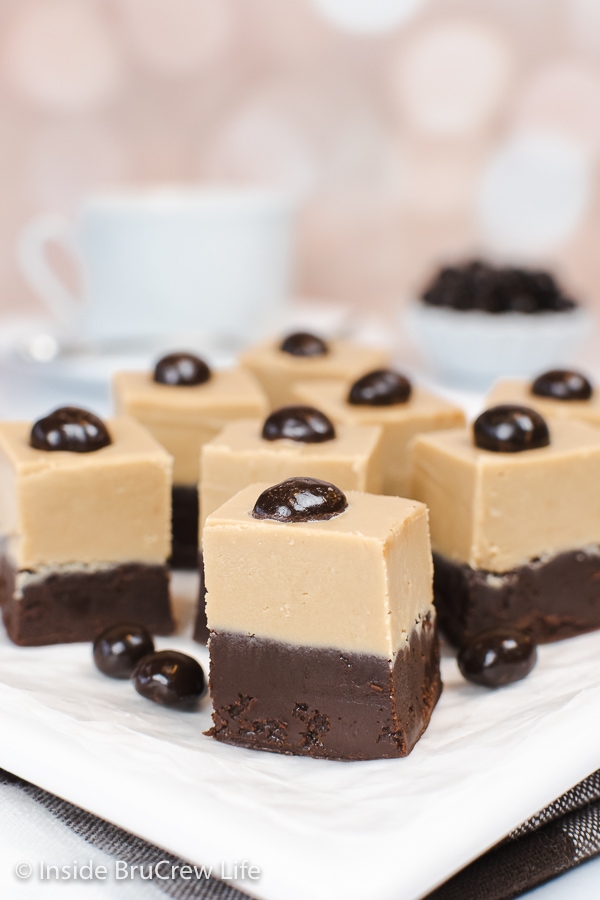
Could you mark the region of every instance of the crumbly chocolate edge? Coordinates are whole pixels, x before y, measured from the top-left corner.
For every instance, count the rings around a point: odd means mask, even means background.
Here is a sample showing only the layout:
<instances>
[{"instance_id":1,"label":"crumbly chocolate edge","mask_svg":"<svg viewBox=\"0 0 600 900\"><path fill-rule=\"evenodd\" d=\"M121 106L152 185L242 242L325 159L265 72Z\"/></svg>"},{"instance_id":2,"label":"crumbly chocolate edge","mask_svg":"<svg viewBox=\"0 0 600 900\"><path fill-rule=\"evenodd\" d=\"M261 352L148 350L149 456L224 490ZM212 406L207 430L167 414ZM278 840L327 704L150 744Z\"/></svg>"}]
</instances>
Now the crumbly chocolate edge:
<instances>
[{"instance_id":1,"label":"crumbly chocolate edge","mask_svg":"<svg viewBox=\"0 0 600 900\"><path fill-rule=\"evenodd\" d=\"M196 613L194 622L193 637L194 641L203 644L207 644L209 637L209 631L207 622L206 605L206 589L204 571L203 554L200 552L197 557L198 570L199 576L199 583Z\"/></svg>"},{"instance_id":2,"label":"crumbly chocolate edge","mask_svg":"<svg viewBox=\"0 0 600 900\"><path fill-rule=\"evenodd\" d=\"M4 624L9 638L16 644L23 646L36 646L94 640L97 635L108 626L121 622L133 622L144 625L153 634L170 634L174 629L170 600L168 566L137 563L116 563L89 571L57 566L54 570L45 566L43 576L28 571L17 589L18 570L6 554L0 557L0 602Z\"/></svg>"},{"instance_id":3,"label":"crumbly chocolate edge","mask_svg":"<svg viewBox=\"0 0 600 900\"><path fill-rule=\"evenodd\" d=\"M501 574L479 569L449 560L438 553L434 553L434 594L440 629L451 642L460 647L471 636L492 628L513 627L525 631L538 643L548 643L600 629L600 547L593 546L536 559Z\"/></svg>"},{"instance_id":4,"label":"crumbly chocolate edge","mask_svg":"<svg viewBox=\"0 0 600 900\"><path fill-rule=\"evenodd\" d=\"M442 689L439 667L439 648L434 614L429 613L412 630L392 661L380 656L336 649L298 646L250 635L211 631L209 645L211 663L209 687L213 703L213 726L207 734L220 741L252 749L337 760L361 760L404 757L411 751L425 730Z\"/></svg>"}]
</instances>

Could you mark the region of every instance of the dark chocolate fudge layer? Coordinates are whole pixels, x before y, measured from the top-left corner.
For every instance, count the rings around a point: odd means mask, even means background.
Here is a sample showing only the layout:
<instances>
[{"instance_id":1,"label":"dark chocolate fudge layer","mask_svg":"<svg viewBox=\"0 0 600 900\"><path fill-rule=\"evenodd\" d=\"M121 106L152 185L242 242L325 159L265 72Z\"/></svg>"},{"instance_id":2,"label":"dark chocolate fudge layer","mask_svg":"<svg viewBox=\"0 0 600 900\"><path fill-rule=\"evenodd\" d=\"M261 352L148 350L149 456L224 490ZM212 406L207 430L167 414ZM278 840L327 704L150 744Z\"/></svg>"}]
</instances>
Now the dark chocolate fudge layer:
<instances>
[{"instance_id":1,"label":"dark chocolate fudge layer","mask_svg":"<svg viewBox=\"0 0 600 900\"><path fill-rule=\"evenodd\" d=\"M529 633L537 643L551 642L600 628L600 547L585 550L565 552L545 560L536 560L501 574L476 569L453 562L434 552L434 593L440 628L453 643L460 645L467 638L487 629L509 625Z\"/></svg>"},{"instance_id":2,"label":"dark chocolate fudge layer","mask_svg":"<svg viewBox=\"0 0 600 900\"><path fill-rule=\"evenodd\" d=\"M209 637L209 631L207 623L206 604L206 590L204 574L204 565L202 553L199 553L198 558L199 583L198 598L198 602L194 627L193 638L197 643L207 644Z\"/></svg>"},{"instance_id":3,"label":"dark chocolate fudge layer","mask_svg":"<svg viewBox=\"0 0 600 900\"><path fill-rule=\"evenodd\" d=\"M228 632L210 632L211 667L210 690L214 706L212 736L221 741L255 749L333 759L360 760L403 757L410 752L426 728L441 691L436 628L429 614L411 633L406 648L399 651L393 663L379 656L339 650L296 646L276 641Z\"/></svg>"},{"instance_id":4,"label":"dark chocolate fudge layer","mask_svg":"<svg viewBox=\"0 0 600 900\"><path fill-rule=\"evenodd\" d=\"M170 634L174 628L169 599L169 578L167 566L136 564L121 564L89 572L56 570L45 577L31 578L21 587L20 596L15 596L17 573L7 557L3 556L0 561L0 603L5 626L10 639L18 645L31 646L92 640L109 625L126 621L140 623L154 634Z\"/></svg>"},{"instance_id":5,"label":"dark chocolate fudge layer","mask_svg":"<svg viewBox=\"0 0 600 900\"><path fill-rule=\"evenodd\" d=\"M173 568L194 569L198 566L198 537L199 509L198 492L196 486L172 486L172 548L170 562Z\"/></svg>"}]
</instances>

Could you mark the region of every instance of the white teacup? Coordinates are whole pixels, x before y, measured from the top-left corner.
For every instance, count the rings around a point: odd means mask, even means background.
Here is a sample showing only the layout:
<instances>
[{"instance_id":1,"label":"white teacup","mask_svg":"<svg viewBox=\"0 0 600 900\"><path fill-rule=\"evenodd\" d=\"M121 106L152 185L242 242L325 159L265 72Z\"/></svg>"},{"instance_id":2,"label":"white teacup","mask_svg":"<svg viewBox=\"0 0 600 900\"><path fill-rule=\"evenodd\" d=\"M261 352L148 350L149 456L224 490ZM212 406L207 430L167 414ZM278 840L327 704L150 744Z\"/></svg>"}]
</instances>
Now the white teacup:
<instances>
[{"instance_id":1,"label":"white teacup","mask_svg":"<svg viewBox=\"0 0 600 900\"><path fill-rule=\"evenodd\" d=\"M42 214L28 223L21 233L17 252L22 273L40 299L69 331L91 341L138 340L187 335L217 340L251 338L280 318L290 291L293 204L287 196L267 189L207 187L137 190L88 198L74 224L59 214ZM50 242L57 242L75 256L82 269L84 298L75 297L55 273L45 254Z\"/></svg>"}]
</instances>

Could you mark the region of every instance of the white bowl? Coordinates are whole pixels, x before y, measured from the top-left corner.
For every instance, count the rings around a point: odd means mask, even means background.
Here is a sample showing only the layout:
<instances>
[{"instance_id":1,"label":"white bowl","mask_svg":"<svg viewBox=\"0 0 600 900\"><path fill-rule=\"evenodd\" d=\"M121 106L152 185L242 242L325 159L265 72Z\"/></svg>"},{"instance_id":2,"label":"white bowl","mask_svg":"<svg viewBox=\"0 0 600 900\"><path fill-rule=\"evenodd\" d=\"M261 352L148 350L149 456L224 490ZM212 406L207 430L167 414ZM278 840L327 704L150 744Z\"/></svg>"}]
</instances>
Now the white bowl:
<instances>
[{"instance_id":1,"label":"white bowl","mask_svg":"<svg viewBox=\"0 0 600 900\"><path fill-rule=\"evenodd\" d=\"M494 314L473 310L463 311L428 306L420 302L413 302L406 311L406 323L411 335L420 348L427 361L437 374L451 381L480 387L502 376L533 376L544 370L568 363L582 342L592 331L593 319L589 312L581 308L564 312L528 314L513 312Z\"/></svg>"}]
</instances>

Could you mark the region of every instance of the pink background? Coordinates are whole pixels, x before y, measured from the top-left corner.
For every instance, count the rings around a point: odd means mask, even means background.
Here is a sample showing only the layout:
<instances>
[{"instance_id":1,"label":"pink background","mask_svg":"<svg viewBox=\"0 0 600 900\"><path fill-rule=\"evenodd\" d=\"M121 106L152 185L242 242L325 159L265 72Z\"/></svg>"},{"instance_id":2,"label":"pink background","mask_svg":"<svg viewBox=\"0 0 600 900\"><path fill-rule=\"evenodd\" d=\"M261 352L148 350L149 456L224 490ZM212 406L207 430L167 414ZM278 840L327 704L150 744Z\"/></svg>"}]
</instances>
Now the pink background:
<instances>
[{"instance_id":1,"label":"pink background","mask_svg":"<svg viewBox=\"0 0 600 900\"><path fill-rule=\"evenodd\" d=\"M291 188L301 199L297 255L297 291L305 296L342 298L356 305L384 312L419 289L436 263L476 253L554 267L577 296L598 303L600 212L597 174L600 151L600 1L591 0L0 0L0 295L3 310L34 309L38 305L18 272L14 248L19 229L35 212L49 210L74 214L86 193L120 185L208 181L263 182Z\"/></svg>"}]
</instances>

